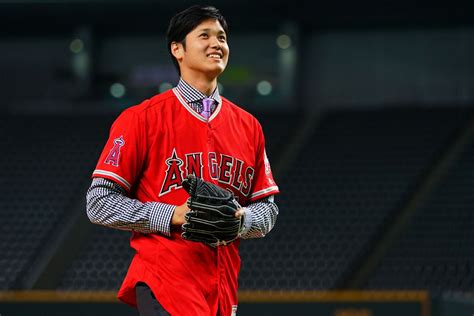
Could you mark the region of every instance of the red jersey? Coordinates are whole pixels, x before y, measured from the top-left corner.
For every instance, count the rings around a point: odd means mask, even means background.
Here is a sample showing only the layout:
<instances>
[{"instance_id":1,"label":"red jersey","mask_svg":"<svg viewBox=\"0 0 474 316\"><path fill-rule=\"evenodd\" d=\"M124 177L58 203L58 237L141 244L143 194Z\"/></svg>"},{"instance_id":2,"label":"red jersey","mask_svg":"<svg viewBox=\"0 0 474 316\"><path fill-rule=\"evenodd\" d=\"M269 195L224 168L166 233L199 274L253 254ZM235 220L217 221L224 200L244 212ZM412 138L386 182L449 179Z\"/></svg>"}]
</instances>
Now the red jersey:
<instances>
[{"instance_id":1,"label":"red jersey","mask_svg":"<svg viewBox=\"0 0 474 316\"><path fill-rule=\"evenodd\" d=\"M189 197L181 184L189 173L232 191L241 205L245 206L254 201L279 192L272 175L271 168L265 153L265 142L261 126L253 116L224 98L207 121L193 110L186 102L177 89L173 89L145 101L124 111L112 125L109 138L92 177L107 178L117 183L129 192L129 196L143 202L160 202L175 205L182 205ZM240 258L238 252L239 239L229 245L213 248L204 244L185 240L181 236L181 227L172 227L170 237L160 233L146 234L134 232L131 239L131 246L136 252L118 295L119 299L136 307L135 284L144 281L152 290L160 304L172 315L216 315L219 308L219 315L228 316L234 314L237 307L237 279L240 267Z\"/></svg>"}]
</instances>

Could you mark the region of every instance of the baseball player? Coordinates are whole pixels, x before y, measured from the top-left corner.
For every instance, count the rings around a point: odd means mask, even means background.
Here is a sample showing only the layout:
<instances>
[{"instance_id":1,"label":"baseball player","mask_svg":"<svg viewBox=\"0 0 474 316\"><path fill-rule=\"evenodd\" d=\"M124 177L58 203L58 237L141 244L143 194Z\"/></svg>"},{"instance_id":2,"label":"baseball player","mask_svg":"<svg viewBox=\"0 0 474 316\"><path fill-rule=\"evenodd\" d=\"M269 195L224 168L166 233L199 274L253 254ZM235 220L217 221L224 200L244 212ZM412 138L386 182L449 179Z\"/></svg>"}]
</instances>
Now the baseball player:
<instances>
[{"instance_id":1,"label":"baseball player","mask_svg":"<svg viewBox=\"0 0 474 316\"><path fill-rule=\"evenodd\" d=\"M87 193L87 214L93 223L119 229L132 231L131 244L135 254L118 294L120 300L138 308L141 315L184 315L227 316L236 315L238 278L240 266L239 245L241 239L264 237L274 226L278 212L273 196L278 192L265 151L265 141L261 126L253 116L219 94L217 79L227 65L229 53L227 22L215 7L193 6L175 15L171 20L167 32L168 49L180 75L179 83L172 89L157 95L123 111L112 125L109 137L93 173L92 183ZM183 230L190 213L189 194L183 187L183 181L191 175L232 192L240 206L234 214L242 223L235 241L217 246L184 238Z\"/></svg>"}]
</instances>

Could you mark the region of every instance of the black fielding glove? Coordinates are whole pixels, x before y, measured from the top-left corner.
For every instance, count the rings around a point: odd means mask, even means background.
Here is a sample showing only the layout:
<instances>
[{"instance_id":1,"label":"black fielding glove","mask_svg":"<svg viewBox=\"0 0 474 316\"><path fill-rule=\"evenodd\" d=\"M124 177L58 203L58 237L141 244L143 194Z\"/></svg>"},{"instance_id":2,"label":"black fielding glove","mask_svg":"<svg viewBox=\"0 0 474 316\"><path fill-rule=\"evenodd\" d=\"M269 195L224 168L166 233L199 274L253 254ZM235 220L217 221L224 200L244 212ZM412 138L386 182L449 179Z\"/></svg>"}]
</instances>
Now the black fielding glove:
<instances>
[{"instance_id":1,"label":"black fielding glove","mask_svg":"<svg viewBox=\"0 0 474 316\"><path fill-rule=\"evenodd\" d=\"M190 211L185 216L186 221L182 226L183 231L182 236L185 239L198 242L202 242L214 247L221 245L226 245L232 242L238 238L242 228L243 221L243 217L239 218L235 217L236 212L240 206L234 197L233 193L203 180L192 175L188 175L187 179L183 180L183 188L189 193L190 197L187 202Z\"/></svg>"}]
</instances>

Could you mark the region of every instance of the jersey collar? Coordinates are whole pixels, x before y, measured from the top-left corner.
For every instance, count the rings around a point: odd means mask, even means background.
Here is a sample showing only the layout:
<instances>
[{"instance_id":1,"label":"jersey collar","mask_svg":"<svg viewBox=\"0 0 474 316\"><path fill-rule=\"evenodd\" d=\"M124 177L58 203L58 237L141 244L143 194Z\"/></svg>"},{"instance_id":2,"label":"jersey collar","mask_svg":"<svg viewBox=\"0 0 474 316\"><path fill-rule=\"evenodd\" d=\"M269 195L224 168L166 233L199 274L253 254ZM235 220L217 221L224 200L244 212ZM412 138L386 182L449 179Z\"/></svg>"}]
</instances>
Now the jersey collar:
<instances>
[{"instance_id":1,"label":"jersey collar","mask_svg":"<svg viewBox=\"0 0 474 316\"><path fill-rule=\"evenodd\" d=\"M197 111L196 104L200 102L204 98L208 97L204 94L190 85L181 78L180 79L177 86L173 88L173 91L182 105L194 116L201 121L205 122L209 122L213 120L217 115L220 111L222 103L222 99L219 93L218 86L214 91L209 97L212 98L216 101L216 106L208 120L201 116Z\"/></svg>"},{"instance_id":2,"label":"jersey collar","mask_svg":"<svg viewBox=\"0 0 474 316\"><path fill-rule=\"evenodd\" d=\"M196 103L200 102L203 98L213 98L216 102L217 106L222 103L222 100L217 86L210 96L206 95L189 84L181 78L180 79L176 87L176 88L180 93L186 102L191 106Z\"/></svg>"}]
</instances>

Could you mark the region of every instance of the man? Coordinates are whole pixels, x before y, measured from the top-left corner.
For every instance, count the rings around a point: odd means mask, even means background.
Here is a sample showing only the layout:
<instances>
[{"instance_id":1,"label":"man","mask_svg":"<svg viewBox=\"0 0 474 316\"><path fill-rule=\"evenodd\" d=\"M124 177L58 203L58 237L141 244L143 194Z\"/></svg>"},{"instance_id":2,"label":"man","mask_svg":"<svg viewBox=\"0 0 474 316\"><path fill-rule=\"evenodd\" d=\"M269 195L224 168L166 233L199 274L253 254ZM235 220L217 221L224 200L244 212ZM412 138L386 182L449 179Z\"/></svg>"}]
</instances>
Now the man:
<instances>
[{"instance_id":1,"label":"man","mask_svg":"<svg viewBox=\"0 0 474 316\"><path fill-rule=\"evenodd\" d=\"M91 222L115 228L132 231L131 246L136 252L118 295L119 299L139 309L141 315L185 315L228 316L236 314L238 278L240 263L238 252L239 239L225 246L212 247L204 243L185 240L181 235L185 215L189 210L186 202L189 196L181 185L188 173L232 191L242 207L236 213L236 217L243 217L243 226L240 234L241 238L256 238L265 236L274 226L279 211L272 197L279 192L272 176L270 165L266 156L262 128L255 118L220 95L217 86L217 78L225 69L229 55L227 22L215 7L193 6L175 15L171 20L167 34L169 51L181 77L177 86L173 89L153 97L125 110L113 124L108 141L93 173L93 180L87 194L87 212Z\"/></svg>"}]
</instances>

